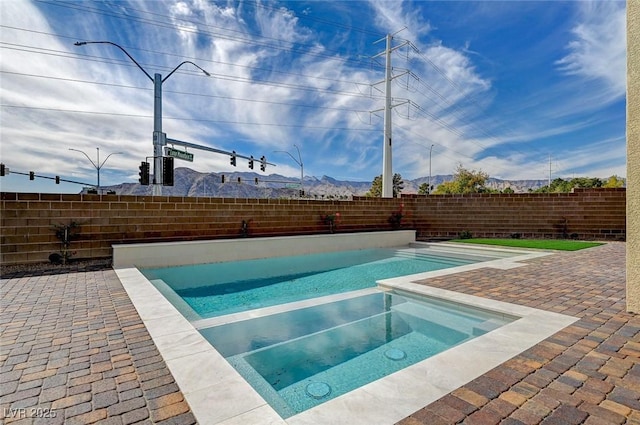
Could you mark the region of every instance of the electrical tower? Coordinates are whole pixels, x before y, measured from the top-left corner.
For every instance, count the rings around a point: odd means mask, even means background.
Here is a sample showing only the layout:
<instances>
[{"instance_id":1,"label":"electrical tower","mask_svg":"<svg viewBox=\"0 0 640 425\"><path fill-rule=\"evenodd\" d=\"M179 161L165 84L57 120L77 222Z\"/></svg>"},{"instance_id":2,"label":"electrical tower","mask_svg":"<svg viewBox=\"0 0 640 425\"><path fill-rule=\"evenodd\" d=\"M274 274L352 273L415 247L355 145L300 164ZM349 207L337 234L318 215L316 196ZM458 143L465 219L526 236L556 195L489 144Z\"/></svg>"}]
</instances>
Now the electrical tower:
<instances>
[{"instance_id":1,"label":"electrical tower","mask_svg":"<svg viewBox=\"0 0 640 425\"><path fill-rule=\"evenodd\" d=\"M385 38L377 41L377 43L385 39L386 43L385 51L378 54L374 58L385 55L385 96L384 119L383 156L382 179L382 198L393 198L393 183L392 160L392 128L391 111L394 106L399 106L392 104L391 87L391 81L395 78L392 74L391 53L396 50L410 43L406 40L402 44L392 47L393 35L388 34Z\"/></svg>"}]
</instances>

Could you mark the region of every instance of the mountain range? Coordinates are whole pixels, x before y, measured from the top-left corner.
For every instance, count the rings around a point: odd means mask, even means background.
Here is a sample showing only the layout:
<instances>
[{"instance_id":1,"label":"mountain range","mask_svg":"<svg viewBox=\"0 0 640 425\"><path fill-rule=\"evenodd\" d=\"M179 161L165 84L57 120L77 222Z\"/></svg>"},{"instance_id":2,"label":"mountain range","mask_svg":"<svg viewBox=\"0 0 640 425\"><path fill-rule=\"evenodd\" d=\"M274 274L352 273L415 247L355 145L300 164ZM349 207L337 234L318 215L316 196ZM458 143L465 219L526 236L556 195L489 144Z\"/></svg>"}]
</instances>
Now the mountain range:
<instances>
[{"instance_id":1,"label":"mountain range","mask_svg":"<svg viewBox=\"0 0 640 425\"><path fill-rule=\"evenodd\" d=\"M184 167L174 169L174 186L163 186L162 194L170 196L201 197L270 198L297 197L300 187L300 179L273 174L267 176L251 172L203 173ZM313 198L324 199L348 198L352 196L363 196L370 190L372 182L362 181L348 181L338 180L328 176L317 177L311 176L304 176L304 183L305 196ZM548 180L505 180L490 178L487 182L487 187L500 190L510 187L516 193L538 188L547 184ZM145 186L135 183L123 183L118 185L103 187L104 190L110 190L122 195L151 195L153 186ZM429 177L421 177L413 180L404 179L403 194L415 194L423 183L428 183ZM435 187L444 182L453 180L453 175L437 175L431 177L431 183Z\"/></svg>"}]
</instances>

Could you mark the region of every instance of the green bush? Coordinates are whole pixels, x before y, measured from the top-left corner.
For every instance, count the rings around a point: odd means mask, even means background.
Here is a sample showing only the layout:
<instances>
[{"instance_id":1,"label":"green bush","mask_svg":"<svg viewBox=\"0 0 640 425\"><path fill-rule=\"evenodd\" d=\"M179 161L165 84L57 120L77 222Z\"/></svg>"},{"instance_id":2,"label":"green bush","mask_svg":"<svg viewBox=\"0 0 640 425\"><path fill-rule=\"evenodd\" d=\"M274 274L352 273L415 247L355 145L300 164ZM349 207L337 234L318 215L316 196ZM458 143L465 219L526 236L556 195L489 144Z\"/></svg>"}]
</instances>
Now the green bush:
<instances>
[{"instance_id":1,"label":"green bush","mask_svg":"<svg viewBox=\"0 0 640 425\"><path fill-rule=\"evenodd\" d=\"M472 234L470 231L466 230L459 234L459 239L470 239L472 238Z\"/></svg>"}]
</instances>

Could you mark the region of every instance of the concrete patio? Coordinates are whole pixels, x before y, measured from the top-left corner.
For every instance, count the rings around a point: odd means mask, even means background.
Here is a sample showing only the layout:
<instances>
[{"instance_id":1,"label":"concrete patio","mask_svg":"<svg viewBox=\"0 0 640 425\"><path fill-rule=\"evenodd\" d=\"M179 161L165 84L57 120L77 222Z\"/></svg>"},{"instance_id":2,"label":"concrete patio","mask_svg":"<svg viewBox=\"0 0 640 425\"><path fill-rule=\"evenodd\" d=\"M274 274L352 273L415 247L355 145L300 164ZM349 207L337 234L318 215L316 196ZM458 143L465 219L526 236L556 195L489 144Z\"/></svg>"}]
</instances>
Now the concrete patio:
<instances>
[{"instance_id":1,"label":"concrete patio","mask_svg":"<svg viewBox=\"0 0 640 425\"><path fill-rule=\"evenodd\" d=\"M426 285L574 316L581 320L399 422L405 425L424 424L640 424L640 316L625 313L625 243L613 243L581 251L560 253L528 261L528 266L509 270L480 269L420 282ZM124 424L139 423L192 424L196 420L114 271L108 269L64 274L21 277L3 276L0 288L2 294L0 372L0 405L5 423L33 424Z\"/></svg>"}]
</instances>

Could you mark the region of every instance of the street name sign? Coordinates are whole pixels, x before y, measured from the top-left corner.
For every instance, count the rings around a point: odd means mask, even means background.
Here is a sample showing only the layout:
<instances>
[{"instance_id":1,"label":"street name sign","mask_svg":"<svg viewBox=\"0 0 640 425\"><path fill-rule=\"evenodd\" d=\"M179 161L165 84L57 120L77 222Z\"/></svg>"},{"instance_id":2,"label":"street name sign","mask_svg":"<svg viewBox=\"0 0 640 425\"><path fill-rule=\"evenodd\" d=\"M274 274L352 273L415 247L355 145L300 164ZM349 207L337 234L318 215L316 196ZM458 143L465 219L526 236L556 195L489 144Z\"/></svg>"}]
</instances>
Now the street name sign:
<instances>
[{"instance_id":1,"label":"street name sign","mask_svg":"<svg viewBox=\"0 0 640 425\"><path fill-rule=\"evenodd\" d=\"M173 148L167 147L166 146L165 151L166 155L172 157L183 160L191 162L193 162L194 155L185 151L181 151Z\"/></svg>"}]
</instances>

